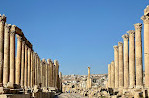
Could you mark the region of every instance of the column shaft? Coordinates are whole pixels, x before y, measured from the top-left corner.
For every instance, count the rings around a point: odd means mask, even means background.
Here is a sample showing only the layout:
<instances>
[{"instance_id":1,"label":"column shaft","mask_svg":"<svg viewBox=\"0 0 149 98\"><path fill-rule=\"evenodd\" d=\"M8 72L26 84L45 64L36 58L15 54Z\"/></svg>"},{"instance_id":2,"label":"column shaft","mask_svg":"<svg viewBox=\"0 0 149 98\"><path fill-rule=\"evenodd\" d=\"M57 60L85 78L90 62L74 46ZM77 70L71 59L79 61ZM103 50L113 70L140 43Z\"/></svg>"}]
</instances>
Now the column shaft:
<instances>
[{"instance_id":1,"label":"column shaft","mask_svg":"<svg viewBox=\"0 0 149 98\"><path fill-rule=\"evenodd\" d=\"M22 54L21 67L21 87L25 86L24 85L24 77L25 73L24 75L25 67L25 41L23 41L22 44Z\"/></svg>"},{"instance_id":2,"label":"column shaft","mask_svg":"<svg viewBox=\"0 0 149 98\"><path fill-rule=\"evenodd\" d=\"M112 61L111 64L111 88L115 88L115 68L114 61Z\"/></svg>"},{"instance_id":3,"label":"column shaft","mask_svg":"<svg viewBox=\"0 0 149 98\"><path fill-rule=\"evenodd\" d=\"M29 46L25 45L25 71L24 84L25 88L27 88L28 78L28 47Z\"/></svg>"},{"instance_id":4,"label":"column shaft","mask_svg":"<svg viewBox=\"0 0 149 98\"><path fill-rule=\"evenodd\" d=\"M21 68L20 70L21 65L21 61L22 47L22 37L18 35L17 36L17 53L16 62L15 73L16 71L15 78L15 83L19 85L20 83L20 72Z\"/></svg>"},{"instance_id":5,"label":"column shaft","mask_svg":"<svg viewBox=\"0 0 149 98\"><path fill-rule=\"evenodd\" d=\"M13 25L12 24L10 35L10 72L9 83L10 81L13 85L15 82L15 27L17 26Z\"/></svg>"},{"instance_id":6,"label":"column shaft","mask_svg":"<svg viewBox=\"0 0 149 98\"><path fill-rule=\"evenodd\" d=\"M2 84L3 81L3 78L2 78L3 77L3 60L4 60L4 26L5 26L6 18L4 15L2 16L0 15L0 84ZM2 86L2 85L1 86Z\"/></svg>"},{"instance_id":7,"label":"column shaft","mask_svg":"<svg viewBox=\"0 0 149 98\"><path fill-rule=\"evenodd\" d=\"M123 58L123 43L122 42L118 42L119 56L119 87L122 88L123 88L124 84L124 71Z\"/></svg>"},{"instance_id":8,"label":"column shaft","mask_svg":"<svg viewBox=\"0 0 149 98\"><path fill-rule=\"evenodd\" d=\"M134 38L135 34L134 30L131 30L127 32L129 35L129 79L130 81L129 86L130 88L134 88L135 86L135 49Z\"/></svg>"},{"instance_id":9,"label":"column shaft","mask_svg":"<svg viewBox=\"0 0 149 98\"><path fill-rule=\"evenodd\" d=\"M128 54L128 34L126 34L122 36L124 43L124 88L128 88L129 86L129 72L128 59L129 61Z\"/></svg>"},{"instance_id":10,"label":"column shaft","mask_svg":"<svg viewBox=\"0 0 149 98\"><path fill-rule=\"evenodd\" d=\"M5 28L4 39L4 60L3 73L3 84L5 87L8 82L9 78L9 59L10 49L10 45L9 47L10 43L10 29L11 25L9 24L5 24Z\"/></svg>"},{"instance_id":11,"label":"column shaft","mask_svg":"<svg viewBox=\"0 0 149 98\"><path fill-rule=\"evenodd\" d=\"M115 70L115 88L118 88L119 86L119 59L118 46L114 46L113 49L114 47L114 56Z\"/></svg>"},{"instance_id":12,"label":"column shaft","mask_svg":"<svg viewBox=\"0 0 149 98\"><path fill-rule=\"evenodd\" d=\"M31 50L32 49L28 48L28 86L30 89L30 85L31 81L30 82L31 78Z\"/></svg>"},{"instance_id":13,"label":"column shaft","mask_svg":"<svg viewBox=\"0 0 149 98\"><path fill-rule=\"evenodd\" d=\"M111 64L108 64L108 87L111 88Z\"/></svg>"}]
</instances>

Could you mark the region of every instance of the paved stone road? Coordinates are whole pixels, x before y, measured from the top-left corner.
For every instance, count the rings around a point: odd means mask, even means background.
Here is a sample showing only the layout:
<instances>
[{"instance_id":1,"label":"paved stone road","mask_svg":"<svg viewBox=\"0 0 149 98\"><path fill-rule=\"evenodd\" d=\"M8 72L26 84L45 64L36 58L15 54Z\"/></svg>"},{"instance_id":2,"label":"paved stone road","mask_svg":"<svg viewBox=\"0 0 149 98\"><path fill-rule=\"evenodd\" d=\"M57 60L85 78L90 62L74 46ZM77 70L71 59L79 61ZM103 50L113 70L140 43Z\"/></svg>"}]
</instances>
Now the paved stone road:
<instances>
[{"instance_id":1,"label":"paved stone road","mask_svg":"<svg viewBox=\"0 0 149 98\"><path fill-rule=\"evenodd\" d=\"M54 97L57 98L87 98L89 97L84 97L78 94L74 93L63 93Z\"/></svg>"}]
</instances>

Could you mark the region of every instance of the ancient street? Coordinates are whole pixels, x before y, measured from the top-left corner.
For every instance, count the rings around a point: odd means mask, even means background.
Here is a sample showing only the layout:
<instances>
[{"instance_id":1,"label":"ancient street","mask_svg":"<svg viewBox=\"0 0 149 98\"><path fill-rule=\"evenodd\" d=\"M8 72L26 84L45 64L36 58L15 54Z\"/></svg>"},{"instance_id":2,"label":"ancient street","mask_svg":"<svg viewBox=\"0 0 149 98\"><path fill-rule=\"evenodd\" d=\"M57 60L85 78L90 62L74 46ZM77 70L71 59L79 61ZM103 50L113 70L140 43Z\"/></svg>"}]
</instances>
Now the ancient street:
<instances>
[{"instance_id":1,"label":"ancient street","mask_svg":"<svg viewBox=\"0 0 149 98\"><path fill-rule=\"evenodd\" d=\"M84 97L79 94L75 93L63 93L54 97L57 98L87 98L89 97Z\"/></svg>"}]
</instances>

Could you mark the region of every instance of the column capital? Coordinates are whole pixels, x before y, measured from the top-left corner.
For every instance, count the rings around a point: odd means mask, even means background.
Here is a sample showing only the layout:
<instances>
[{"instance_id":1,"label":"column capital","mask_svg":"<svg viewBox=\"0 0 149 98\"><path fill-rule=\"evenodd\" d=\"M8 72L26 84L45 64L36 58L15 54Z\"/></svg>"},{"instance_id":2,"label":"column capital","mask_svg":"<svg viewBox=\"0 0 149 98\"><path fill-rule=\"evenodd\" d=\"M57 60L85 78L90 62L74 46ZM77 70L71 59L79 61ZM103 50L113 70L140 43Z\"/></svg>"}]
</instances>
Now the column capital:
<instances>
[{"instance_id":1,"label":"column capital","mask_svg":"<svg viewBox=\"0 0 149 98\"><path fill-rule=\"evenodd\" d=\"M138 23L134 24L134 26L136 31L140 31L141 33L142 28L142 24L141 23Z\"/></svg>"},{"instance_id":2,"label":"column capital","mask_svg":"<svg viewBox=\"0 0 149 98\"><path fill-rule=\"evenodd\" d=\"M135 35L135 31L134 30L130 30L126 32L130 35L128 36L134 36Z\"/></svg>"},{"instance_id":3,"label":"column capital","mask_svg":"<svg viewBox=\"0 0 149 98\"><path fill-rule=\"evenodd\" d=\"M9 24L5 23L5 29L10 30L11 26L11 24Z\"/></svg>"},{"instance_id":4,"label":"column capital","mask_svg":"<svg viewBox=\"0 0 149 98\"><path fill-rule=\"evenodd\" d=\"M118 49L118 46L116 45L112 47L115 49Z\"/></svg>"},{"instance_id":5,"label":"column capital","mask_svg":"<svg viewBox=\"0 0 149 98\"><path fill-rule=\"evenodd\" d=\"M149 16L145 15L144 15L140 18L142 19L144 23L149 23Z\"/></svg>"},{"instance_id":6,"label":"column capital","mask_svg":"<svg viewBox=\"0 0 149 98\"><path fill-rule=\"evenodd\" d=\"M19 41L22 41L22 37L21 36L17 34L17 36L16 36Z\"/></svg>"},{"instance_id":7,"label":"column capital","mask_svg":"<svg viewBox=\"0 0 149 98\"><path fill-rule=\"evenodd\" d=\"M112 61L111 64L114 64L114 61Z\"/></svg>"},{"instance_id":8,"label":"column capital","mask_svg":"<svg viewBox=\"0 0 149 98\"><path fill-rule=\"evenodd\" d=\"M15 29L16 27L16 25L12 25L10 31L10 37L12 35L13 37L16 33Z\"/></svg>"},{"instance_id":9,"label":"column capital","mask_svg":"<svg viewBox=\"0 0 149 98\"><path fill-rule=\"evenodd\" d=\"M0 22L2 22L4 24L6 21L6 17L3 13L3 15L0 14Z\"/></svg>"},{"instance_id":10,"label":"column capital","mask_svg":"<svg viewBox=\"0 0 149 98\"><path fill-rule=\"evenodd\" d=\"M144 10L144 15L148 15L149 13L149 5L147 5L147 6Z\"/></svg>"},{"instance_id":11,"label":"column capital","mask_svg":"<svg viewBox=\"0 0 149 98\"><path fill-rule=\"evenodd\" d=\"M123 40L126 41L124 40L128 41L129 35L127 34L123 34L125 35L122 35Z\"/></svg>"},{"instance_id":12,"label":"column capital","mask_svg":"<svg viewBox=\"0 0 149 98\"><path fill-rule=\"evenodd\" d=\"M123 46L123 43L122 42L118 42L118 46Z\"/></svg>"}]
</instances>

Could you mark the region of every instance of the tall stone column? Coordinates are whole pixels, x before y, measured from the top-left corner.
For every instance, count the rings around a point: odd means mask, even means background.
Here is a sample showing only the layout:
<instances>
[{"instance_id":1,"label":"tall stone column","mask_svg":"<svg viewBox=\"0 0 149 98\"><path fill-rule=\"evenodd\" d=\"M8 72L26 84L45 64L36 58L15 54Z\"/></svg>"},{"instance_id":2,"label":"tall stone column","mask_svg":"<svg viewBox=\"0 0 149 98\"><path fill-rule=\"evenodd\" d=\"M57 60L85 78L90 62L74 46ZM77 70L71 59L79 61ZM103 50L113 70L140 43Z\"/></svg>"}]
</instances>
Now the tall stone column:
<instances>
[{"instance_id":1,"label":"tall stone column","mask_svg":"<svg viewBox=\"0 0 149 98\"><path fill-rule=\"evenodd\" d=\"M115 88L115 65L113 60L111 63L111 88Z\"/></svg>"},{"instance_id":2,"label":"tall stone column","mask_svg":"<svg viewBox=\"0 0 149 98\"><path fill-rule=\"evenodd\" d=\"M9 77L9 71L8 73L9 69L9 62L10 56L9 58L10 50L10 45L9 47L10 43L10 31L11 25L9 24L5 24L5 28L4 32L5 30L4 37L4 60L3 73L3 84L5 88L7 83L8 83Z\"/></svg>"},{"instance_id":3,"label":"tall stone column","mask_svg":"<svg viewBox=\"0 0 149 98\"><path fill-rule=\"evenodd\" d=\"M144 27L144 58L145 72L145 87L148 88L149 88L149 15L148 14L141 17L142 21L143 19ZM149 8L149 5L148 7L145 9Z\"/></svg>"},{"instance_id":4,"label":"tall stone column","mask_svg":"<svg viewBox=\"0 0 149 98\"><path fill-rule=\"evenodd\" d=\"M124 88L128 88L129 86L129 67L128 62L129 64L128 60L129 62L128 53L128 38L129 38L128 34L124 34L122 37L124 42Z\"/></svg>"},{"instance_id":5,"label":"tall stone column","mask_svg":"<svg viewBox=\"0 0 149 98\"><path fill-rule=\"evenodd\" d=\"M113 46L114 50L114 56L115 70L115 88L118 88L119 86L119 59L118 46Z\"/></svg>"},{"instance_id":6,"label":"tall stone column","mask_svg":"<svg viewBox=\"0 0 149 98\"><path fill-rule=\"evenodd\" d=\"M129 88L134 88L135 86L135 46L134 41L135 31L133 30L131 30L127 32L129 35L129 79L130 81Z\"/></svg>"},{"instance_id":7,"label":"tall stone column","mask_svg":"<svg viewBox=\"0 0 149 98\"><path fill-rule=\"evenodd\" d=\"M60 83L59 81L60 85L60 89L59 87L60 91L62 91L62 73L60 71L59 73Z\"/></svg>"},{"instance_id":8,"label":"tall stone column","mask_svg":"<svg viewBox=\"0 0 149 98\"><path fill-rule=\"evenodd\" d=\"M4 28L6 20L6 16L5 15L1 16L0 14L0 86L2 86L3 78L3 67L4 53Z\"/></svg>"},{"instance_id":9,"label":"tall stone column","mask_svg":"<svg viewBox=\"0 0 149 98\"><path fill-rule=\"evenodd\" d=\"M111 64L108 64L108 87L111 88Z\"/></svg>"},{"instance_id":10,"label":"tall stone column","mask_svg":"<svg viewBox=\"0 0 149 98\"><path fill-rule=\"evenodd\" d=\"M22 53L21 66L21 86L23 89L24 85L24 77L25 73L24 75L25 65L25 41L23 41L22 44Z\"/></svg>"},{"instance_id":11,"label":"tall stone column","mask_svg":"<svg viewBox=\"0 0 149 98\"><path fill-rule=\"evenodd\" d=\"M57 89L58 84L58 80L57 82L58 78L59 68L59 64L57 60L54 60L55 70L55 84L57 85L55 85Z\"/></svg>"},{"instance_id":12,"label":"tall stone column","mask_svg":"<svg viewBox=\"0 0 149 98\"><path fill-rule=\"evenodd\" d=\"M34 56L35 58L35 85L37 85L37 54L36 52Z\"/></svg>"},{"instance_id":13,"label":"tall stone column","mask_svg":"<svg viewBox=\"0 0 149 98\"><path fill-rule=\"evenodd\" d=\"M47 59L48 69L48 87L50 87L50 75L51 77L50 68L50 59Z\"/></svg>"},{"instance_id":14,"label":"tall stone column","mask_svg":"<svg viewBox=\"0 0 149 98\"><path fill-rule=\"evenodd\" d=\"M48 87L48 65L46 61L45 62L45 74L46 78L45 76L46 80L46 87Z\"/></svg>"},{"instance_id":15,"label":"tall stone column","mask_svg":"<svg viewBox=\"0 0 149 98\"><path fill-rule=\"evenodd\" d=\"M124 66L123 63L124 65L123 58L123 43L122 42L118 42L119 58L119 87L122 88L124 87Z\"/></svg>"},{"instance_id":16,"label":"tall stone column","mask_svg":"<svg viewBox=\"0 0 149 98\"><path fill-rule=\"evenodd\" d=\"M31 87L35 86L34 85L34 81L33 83L34 79L34 62L33 53L33 49L31 52Z\"/></svg>"},{"instance_id":17,"label":"tall stone column","mask_svg":"<svg viewBox=\"0 0 149 98\"><path fill-rule=\"evenodd\" d=\"M21 65L21 61L22 47L22 37L18 35L17 36L17 53L16 62L15 73L16 71L15 78L15 82L18 86L20 82L20 73L21 67L20 69Z\"/></svg>"},{"instance_id":18,"label":"tall stone column","mask_svg":"<svg viewBox=\"0 0 149 98\"><path fill-rule=\"evenodd\" d=\"M28 78L28 47L29 46L25 45L25 73L24 77L25 75L24 80L24 84L25 88L27 88Z\"/></svg>"},{"instance_id":19,"label":"tall stone column","mask_svg":"<svg viewBox=\"0 0 149 98\"><path fill-rule=\"evenodd\" d=\"M13 85L15 82L15 30L16 26L14 25L11 26L10 39L10 70L9 83L10 81Z\"/></svg>"},{"instance_id":20,"label":"tall stone column","mask_svg":"<svg viewBox=\"0 0 149 98\"><path fill-rule=\"evenodd\" d=\"M91 87L91 83L90 74L90 67L88 67L88 72L87 85L88 89L92 88ZM56 80L57 82L57 77ZM56 64L56 66L57 66L57 65ZM57 72L56 71L56 73L57 73Z\"/></svg>"},{"instance_id":21,"label":"tall stone column","mask_svg":"<svg viewBox=\"0 0 149 98\"><path fill-rule=\"evenodd\" d=\"M31 80L30 82L31 78L31 48L28 48L28 88L30 88L30 86Z\"/></svg>"},{"instance_id":22,"label":"tall stone column","mask_svg":"<svg viewBox=\"0 0 149 98\"><path fill-rule=\"evenodd\" d=\"M142 88L143 86L143 72L142 57L142 41L141 36L142 24L140 23L136 23L138 24L134 24L135 30L135 45L136 59L136 88Z\"/></svg>"},{"instance_id":23,"label":"tall stone column","mask_svg":"<svg viewBox=\"0 0 149 98\"><path fill-rule=\"evenodd\" d=\"M43 76L42 67L43 69L42 65L42 61L40 59L40 70L41 74L40 78L41 76L40 80L42 85L40 86L43 86Z\"/></svg>"}]
</instances>

